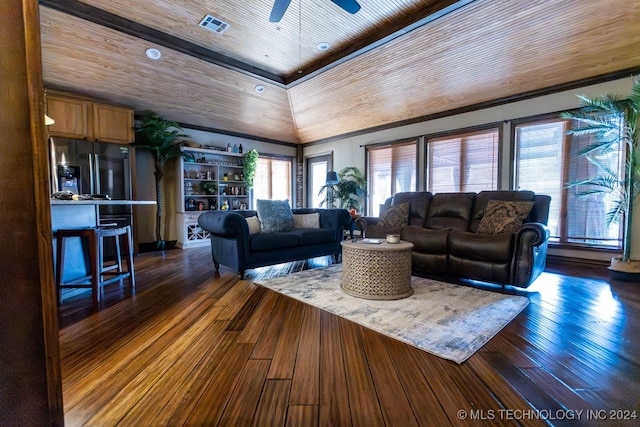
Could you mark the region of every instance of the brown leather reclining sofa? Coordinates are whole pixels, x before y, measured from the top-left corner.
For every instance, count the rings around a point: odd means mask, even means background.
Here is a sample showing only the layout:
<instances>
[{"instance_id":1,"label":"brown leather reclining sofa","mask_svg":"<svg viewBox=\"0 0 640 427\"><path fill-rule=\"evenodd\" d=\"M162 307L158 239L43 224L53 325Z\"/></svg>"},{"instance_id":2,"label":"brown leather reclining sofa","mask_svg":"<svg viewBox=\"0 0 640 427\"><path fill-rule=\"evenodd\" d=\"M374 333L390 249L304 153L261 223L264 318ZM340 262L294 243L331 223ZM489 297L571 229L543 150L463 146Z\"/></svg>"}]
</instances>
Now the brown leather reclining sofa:
<instances>
[{"instance_id":1,"label":"brown leather reclining sofa","mask_svg":"<svg viewBox=\"0 0 640 427\"><path fill-rule=\"evenodd\" d=\"M408 207L408 216L406 224L389 224L380 221L386 215L382 212L380 218L362 217L357 227L369 238L384 237L388 234L400 234L402 240L413 243L412 268L414 275L448 274L456 277L527 288L541 273L545 267L549 234L547 224L551 197L527 191L484 191L479 193L448 193L410 192L398 193L386 201L385 206L401 212ZM511 217L520 215L520 220Z\"/></svg>"}]
</instances>

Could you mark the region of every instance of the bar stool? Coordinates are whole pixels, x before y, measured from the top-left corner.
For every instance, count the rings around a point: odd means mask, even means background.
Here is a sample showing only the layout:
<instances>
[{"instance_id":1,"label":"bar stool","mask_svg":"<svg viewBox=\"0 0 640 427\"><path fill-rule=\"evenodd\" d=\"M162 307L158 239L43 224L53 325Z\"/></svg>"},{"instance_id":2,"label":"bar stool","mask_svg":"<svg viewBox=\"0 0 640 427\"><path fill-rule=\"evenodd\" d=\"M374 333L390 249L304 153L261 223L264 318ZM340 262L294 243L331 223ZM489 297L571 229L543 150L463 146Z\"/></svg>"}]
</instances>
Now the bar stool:
<instances>
[{"instance_id":1,"label":"bar stool","mask_svg":"<svg viewBox=\"0 0 640 427\"><path fill-rule=\"evenodd\" d=\"M76 229L60 229L56 231L57 244L56 249L57 253L56 268L56 287L60 304L62 300L62 288L91 288L95 307L100 302L104 285L128 277L131 288L135 289L135 277L133 261L133 246L130 226L117 227L107 226L101 226L96 228ZM73 280L67 283L63 283L65 259L65 248L64 239L78 236L83 244L83 250L88 251L89 263L89 275L84 277ZM114 238L116 253L115 265L104 265L104 238ZM123 239L126 252L127 271L123 270L121 255L120 239ZM107 279L103 276L112 276Z\"/></svg>"}]
</instances>

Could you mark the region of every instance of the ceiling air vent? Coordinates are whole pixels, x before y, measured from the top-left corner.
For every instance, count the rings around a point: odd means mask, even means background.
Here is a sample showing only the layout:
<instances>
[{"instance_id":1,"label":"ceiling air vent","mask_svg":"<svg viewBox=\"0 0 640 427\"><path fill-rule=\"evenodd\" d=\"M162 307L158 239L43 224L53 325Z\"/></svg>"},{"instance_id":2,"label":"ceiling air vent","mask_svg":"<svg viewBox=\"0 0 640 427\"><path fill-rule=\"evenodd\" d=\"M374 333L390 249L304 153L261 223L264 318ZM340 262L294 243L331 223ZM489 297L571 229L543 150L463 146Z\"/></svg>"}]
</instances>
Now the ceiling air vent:
<instances>
[{"instance_id":1,"label":"ceiling air vent","mask_svg":"<svg viewBox=\"0 0 640 427\"><path fill-rule=\"evenodd\" d=\"M230 24L223 21L210 15L206 15L198 25L218 34L222 34L224 31L230 27Z\"/></svg>"}]
</instances>

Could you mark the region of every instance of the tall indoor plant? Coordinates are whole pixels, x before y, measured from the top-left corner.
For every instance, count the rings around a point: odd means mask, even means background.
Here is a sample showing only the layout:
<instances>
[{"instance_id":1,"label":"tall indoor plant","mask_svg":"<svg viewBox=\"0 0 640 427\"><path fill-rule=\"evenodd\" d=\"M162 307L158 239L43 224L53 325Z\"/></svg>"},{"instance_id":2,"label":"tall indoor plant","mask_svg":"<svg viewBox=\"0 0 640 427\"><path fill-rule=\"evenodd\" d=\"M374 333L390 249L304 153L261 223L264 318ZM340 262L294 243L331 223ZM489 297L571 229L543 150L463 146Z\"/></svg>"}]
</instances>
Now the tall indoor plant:
<instances>
[{"instance_id":1,"label":"tall indoor plant","mask_svg":"<svg viewBox=\"0 0 640 427\"><path fill-rule=\"evenodd\" d=\"M254 149L246 152L243 157L243 170L245 182L247 190L251 190L253 187L253 183L256 172L259 155L258 151Z\"/></svg>"},{"instance_id":2,"label":"tall indoor plant","mask_svg":"<svg viewBox=\"0 0 640 427\"><path fill-rule=\"evenodd\" d=\"M578 96L583 106L575 112L563 113L563 117L578 120L578 126L567 132L572 135L593 135L593 142L579 153L604 172L599 175L575 182L569 185L587 185L587 190L579 194L612 193L616 198L613 208L607 213L606 219L608 224L619 223L623 228L623 249L622 256L613 258L609 270L640 274L640 260L631 260L631 239L634 204L640 192L640 130L638 121L640 117L640 81L635 81L630 96L623 100L611 94L596 98ZM626 160L623 176L621 176L598 159L598 155L612 151L619 144L624 144Z\"/></svg>"},{"instance_id":3,"label":"tall indoor plant","mask_svg":"<svg viewBox=\"0 0 640 427\"><path fill-rule=\"evenodd\" d=\"M350 209L362 210L366 196L366 180L360 170L357 167L349 166L338 172L338 184L326 184L322 186L318 194L320 196L324 195L321 205L330 205L329 194L332 193L332 198L340 201L340 207Z\"/></svg>"},{"instance_id":4,"label":"tall indoor plant","mask_svg":"<svg viewBox=\"0 0 640 427\"><path fill-rule=\"evenodd\" d=\"M163 212L162 181L165 174L164 168L167 161L172 158L184 156L181 146L183 145L183 139L188 137L188 135L183 134L179 125L173 121L167 120L153 112L149 111L144 114L139 120L139 124L134 128L137 135L136 140L132 145L137 148L143 149L148 151L152 154L154 161L154 168L156 199L157 204L156 209L156 222L155 226L156 244L156 249L165 249L165 243L161 231L161 227Z\"/></svg>"}]
</instances>

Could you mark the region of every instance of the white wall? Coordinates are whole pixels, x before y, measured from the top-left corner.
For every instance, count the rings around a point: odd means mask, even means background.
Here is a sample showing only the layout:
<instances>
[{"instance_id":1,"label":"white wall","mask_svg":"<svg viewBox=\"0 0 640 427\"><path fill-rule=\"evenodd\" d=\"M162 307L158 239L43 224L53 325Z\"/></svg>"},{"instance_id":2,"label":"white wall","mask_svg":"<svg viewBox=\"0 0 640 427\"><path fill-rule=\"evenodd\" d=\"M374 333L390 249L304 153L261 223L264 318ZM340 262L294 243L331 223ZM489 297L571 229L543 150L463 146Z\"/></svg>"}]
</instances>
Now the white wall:
<instances>
[{"instance_id":1,"label":"white wall","mask_svg":"<svg viewBox=\"0 0 640 427\"><path fill-rule=\"evenodd\" d=\"M305 146L303 150L304 158L334 152L334 169L339 170L347 166L355 166L364 171L365 161L365 145L403 139L491 123L501 122L543 114L573 109L579 106L579 101L576 95L583 95L594 97L609 93L617 94L621 97L627 96L631 91L635 76L576 89L538 97L485 109L413 124L315 145ZM504 188L508 188L510 162L508 161L511 148L509 143L510 131L509 124L505 123L503 130L503 151L505 155L503 163L502 177ZM605 260L610 256L605 254L581 251L581 252L554 249L549 252L553 254L601 260ZM635 226L631 235L636 237L632 245L632 259L640 259L640 209L636 209L634 217Z\"/></svg>"}]
</instances>

